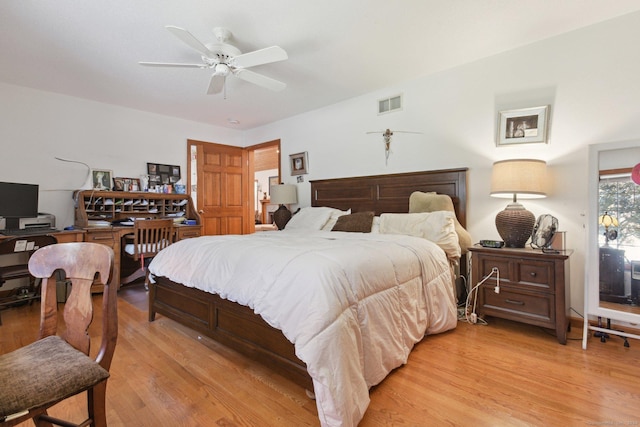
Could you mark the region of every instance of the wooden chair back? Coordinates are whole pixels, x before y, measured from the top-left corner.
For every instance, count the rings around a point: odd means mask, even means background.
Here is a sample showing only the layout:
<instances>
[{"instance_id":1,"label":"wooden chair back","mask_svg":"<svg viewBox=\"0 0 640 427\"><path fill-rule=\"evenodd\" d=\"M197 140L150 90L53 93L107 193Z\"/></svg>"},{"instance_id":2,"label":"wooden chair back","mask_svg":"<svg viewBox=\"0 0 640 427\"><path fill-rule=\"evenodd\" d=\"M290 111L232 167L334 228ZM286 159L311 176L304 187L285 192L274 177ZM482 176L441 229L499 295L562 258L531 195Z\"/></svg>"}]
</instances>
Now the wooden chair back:
<instances>
[{"instance_id":1,"label":"wooden chair back","mask_svg":"<svg viewBox=\"0 0 640 427\"><path fill-rule=\"evenodd\" d=\"M151 258L161 250L173 243L173 220L169 219L147 219L143 220L137 220L134 222L133 255L134 260L138 260L141 258Z\"/></svg>"},{"instance_id":2,"label":"wooden chair back","mask_svg":"<svg viewBox=\"0 0 640 427\"><path fill-rule=\"evenodd\" d=\"M105 369L109 370L116 344L118 331L117 310L117 288L110 285L114 258L113 250L106 245L84 242L73 242L47 246L35 252L29 260L29 270L34 277L42 279L41 304L41 317L39 339L58 334L58 307L56 295L56 282L54 273L60 268L65 272L67 280L71 281L71 292L64 306L64 319L65 329L59 335L77 350L89 355L90 345L89 327L94 317L91 287L97 276L104 285L102 300L102 319L101 344L95 360Z\"/></svg>"}]
</instances>

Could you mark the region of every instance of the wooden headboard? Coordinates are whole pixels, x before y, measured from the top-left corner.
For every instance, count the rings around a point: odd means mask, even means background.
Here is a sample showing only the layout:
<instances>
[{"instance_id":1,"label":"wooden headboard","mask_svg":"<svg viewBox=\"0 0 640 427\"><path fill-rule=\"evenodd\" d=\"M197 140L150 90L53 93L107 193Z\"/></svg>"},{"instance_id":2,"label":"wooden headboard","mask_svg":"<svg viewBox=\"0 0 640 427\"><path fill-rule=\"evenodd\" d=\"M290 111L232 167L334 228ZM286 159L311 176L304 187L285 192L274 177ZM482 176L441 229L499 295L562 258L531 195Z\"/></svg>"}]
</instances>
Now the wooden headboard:
<instances>
[{"instance_id":1,"label":"wooden headboard","mask_svg":"<svg viewBox=\"0 0 640 427\"><path fill-rule=\"evenodd\" d=\"M407 213L409 206L409 197L414 191L431 192L449 195L452 199L458 220L462 226L466 228L467 196L466 186L467 168L429 171L382 175L316 180L311 181L311 205L315 207L322 206L327 206L344 210L350 209L354 212L369 211L374 211L377 216L383 213Z\"/></svg>"}]
</instances>

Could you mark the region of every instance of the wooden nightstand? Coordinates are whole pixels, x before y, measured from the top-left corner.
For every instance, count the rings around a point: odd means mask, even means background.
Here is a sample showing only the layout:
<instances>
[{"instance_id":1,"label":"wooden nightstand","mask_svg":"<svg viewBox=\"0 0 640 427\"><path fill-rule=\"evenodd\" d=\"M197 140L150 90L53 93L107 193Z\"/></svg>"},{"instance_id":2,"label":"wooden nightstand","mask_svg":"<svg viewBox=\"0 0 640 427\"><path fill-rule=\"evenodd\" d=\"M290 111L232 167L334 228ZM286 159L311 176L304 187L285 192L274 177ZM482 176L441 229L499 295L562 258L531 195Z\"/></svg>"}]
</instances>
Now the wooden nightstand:
<instances>
[{"instance_id":1,"label":"wooden nightstand","mask_svg":"<svg viewBox=\"0 0 640 427\"><path fill-rule=\"evenodd\" d=\"M566 344L569 325L570 286L568 261L572 251L563 251L558 254L543 253L542 250L505 248L495 249L476 246L469 249L472 253L472 286L476 285L496 267L500 273L500 293L495 293L496 282L495 274L480 287L478 297L477 314L482 317L486 315L503 318L551 329L555 329L559 343Z\"/></svg>"}]
</instances>

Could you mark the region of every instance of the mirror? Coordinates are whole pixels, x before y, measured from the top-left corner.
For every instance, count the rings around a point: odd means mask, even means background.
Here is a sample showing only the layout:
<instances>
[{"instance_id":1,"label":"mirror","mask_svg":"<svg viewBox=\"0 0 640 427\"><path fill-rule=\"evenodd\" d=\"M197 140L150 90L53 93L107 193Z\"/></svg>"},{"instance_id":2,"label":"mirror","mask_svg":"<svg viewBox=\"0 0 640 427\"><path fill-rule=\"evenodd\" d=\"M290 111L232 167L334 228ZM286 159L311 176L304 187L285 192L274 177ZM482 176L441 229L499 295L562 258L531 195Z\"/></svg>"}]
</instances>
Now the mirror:
<instances>
[{"instance_id":1,"label":"mirror","mask_svg":"<svg viewBox=\"0 0 640 427\"><path fill-rule=\"evenodd\" d=\"M588 232L589 245L587 303L590 309L589 313L608 318L618 318L611 311L620 311L640 315L640 186L631 179L631 173L634 166L640 162L640 142L629 142L625 143L599 144L590 147L590 210Z\"/></svg>"}]
</instances>

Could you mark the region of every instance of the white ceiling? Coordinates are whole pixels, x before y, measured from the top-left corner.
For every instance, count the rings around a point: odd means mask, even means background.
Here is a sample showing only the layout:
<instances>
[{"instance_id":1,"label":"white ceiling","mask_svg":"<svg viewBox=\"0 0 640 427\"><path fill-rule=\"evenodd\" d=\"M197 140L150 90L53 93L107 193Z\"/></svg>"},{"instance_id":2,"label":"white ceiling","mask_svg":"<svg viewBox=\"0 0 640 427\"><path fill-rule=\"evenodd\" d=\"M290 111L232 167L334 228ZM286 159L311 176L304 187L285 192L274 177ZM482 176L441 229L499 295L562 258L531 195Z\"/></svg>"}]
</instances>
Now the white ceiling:
<instances>
[{"instance_id":1,"label":"white ceiling","mask_svg":"<svg viewBox=\"0 0 640 427\"><path fill-rule=\"evenodd\" d=\"M231 128L247 129L322 107L403 81L434 73L605 20L640 10L640 1L631 0L271 0L1 0L0 5L0 81L4 82ZM230 29L235 37L229 41L244 53L277 44L288 52L289 60L250 68L257 72L287 83L285 91L273 92L237 79L228 80L227 95L205 95L211 73L208 69L154 68L139 66L138 61L199 63L200 55L167 31L164 25L173 25L187 29L203 43L215 41L211 29L220 26ZM240 125L228 124L230 118L240 120Z\"/></svg>"}]
</instances>

